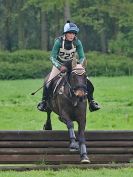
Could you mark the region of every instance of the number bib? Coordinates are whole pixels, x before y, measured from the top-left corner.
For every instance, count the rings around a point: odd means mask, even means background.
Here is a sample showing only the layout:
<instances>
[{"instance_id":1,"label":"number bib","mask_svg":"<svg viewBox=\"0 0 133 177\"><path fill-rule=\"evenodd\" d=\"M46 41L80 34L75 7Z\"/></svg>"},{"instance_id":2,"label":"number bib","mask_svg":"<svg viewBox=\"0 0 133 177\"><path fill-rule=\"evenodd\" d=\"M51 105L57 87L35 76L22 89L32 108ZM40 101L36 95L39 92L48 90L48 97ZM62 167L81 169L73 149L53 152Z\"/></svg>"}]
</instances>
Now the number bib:
<instances>
[{"instance_id":1,"label":"number bib","mask_svg":"<svg viewBox=\"0 0 133 177\"><path fill-rule=\"evenodd\" d=\"M76 52L76 48L72 48L71 50L67 50L63 48L60 48L60 50L58 56L60 60L64 61L68 61L73 60Z\"/></svg>"}]
</instances>

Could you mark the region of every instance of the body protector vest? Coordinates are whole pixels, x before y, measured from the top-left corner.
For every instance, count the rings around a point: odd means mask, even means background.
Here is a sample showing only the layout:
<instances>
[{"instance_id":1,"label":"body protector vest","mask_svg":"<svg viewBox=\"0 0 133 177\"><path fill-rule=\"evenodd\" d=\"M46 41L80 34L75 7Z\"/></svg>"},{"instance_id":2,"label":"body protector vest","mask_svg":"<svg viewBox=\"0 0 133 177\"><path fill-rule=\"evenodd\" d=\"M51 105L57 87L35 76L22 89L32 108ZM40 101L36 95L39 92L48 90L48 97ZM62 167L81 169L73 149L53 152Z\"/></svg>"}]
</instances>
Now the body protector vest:
<instances>
[{"instance_id":1,"label":"body protector vest","mask_svg":"<svg viewBox=\"0 0 133 177\"><path fill-rule=\"evenodd\" d=\"M62 46L59 51L58 57L61 63L62 62L63 63L65 61L70 61L76 58L75 55L76 57L76 46L74 46L73 41L71 45L72 45L72 46L70 50L66 49L65 48L65 36L63 36L62 39Z\"/></svg>"}]
</instances>

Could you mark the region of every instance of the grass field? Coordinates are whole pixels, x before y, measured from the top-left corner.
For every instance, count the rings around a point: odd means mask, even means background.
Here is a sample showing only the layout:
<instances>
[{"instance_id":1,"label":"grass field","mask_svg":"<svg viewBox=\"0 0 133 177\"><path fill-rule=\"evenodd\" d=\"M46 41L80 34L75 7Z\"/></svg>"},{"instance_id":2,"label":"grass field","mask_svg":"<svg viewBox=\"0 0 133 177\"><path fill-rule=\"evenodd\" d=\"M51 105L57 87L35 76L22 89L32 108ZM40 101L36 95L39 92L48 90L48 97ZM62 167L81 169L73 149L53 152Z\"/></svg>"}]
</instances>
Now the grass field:
<instances>
[{"instance_id":1,"label":"grass field","mask_svg":"<svg viewBox=\"0 0 133 177\"><path fill-rule=\"evenodd\" d=\"M133 130L133 77L114 77L110 78L106 77L98 77L96 78L91 78L95 86L95 97L97 101L101 104L102 108L101 110L96 112L90 113L88 109L87 113L87 121L86 130L115 130L119 129L126 130ZM35 97L29 94L42 85L43 80L39 79L34 80L24 80L4 81L0 81L0 130L42 130L43 124L46 119L46 114L39 112L36 108L37 103L40 101L42 92L38 92ZM57 177L94 177L133 177L133 169L129 168L125 168L113 170L115 169L83 170L74 169L68 170L61 170L56 172L52 171L40 171L18 172L0 172L0 177L46 177ZM53 114L52 118L53 129L58 130L66 129L66 126L58 120L56 115ZM75 126L77 130L77 126L75 122Z\"/></svg>"},{"instance_id":2,"label":"grass field","mask_svg":"<svg viewBox=\"0 0 133 177\"><path fill-rule=\"evenodd\" d=\"M133 77L114 77L110 78L106 77L98 77L96 78L91 78L95 87L95 91L94 95L96 100L101 104L102 109L96 112L90 113L88 109L87 114L87 121L86 130L114 130L121 129L126 130L124 129L133 130ZM42 92L38 92L34 97L29 94L42 85L43 80L39 79L34 80L22 80L4 81L0 81L0 130L41 130L46 119L46 113L39 112L36 108L37 103L41 100L41 96ZM54 130L59 130L66 129L66 126L58 120L58 116L52 113L52 121ZM77 130L77 125L75 122L75 127Z\"/></svg>"},{"instance_id":3,"label":"grass field","mask_svg":"<svg viewBox=\"0 0 133 177\"><path fill-rule=\"evenodd\" d=\"M72 177L133 177L133 169L129 168L124 168L126 169L116 169L118 170L113 169L109 169L91 170L92 169L86 170L82 170L74 169L68 170L70 169L65 170L55 171L38 171L20 172L11 172L13 171L7 172L2 172L0 173L0 177L69 177L67 176Z\"/></svg>"}]
</instances>

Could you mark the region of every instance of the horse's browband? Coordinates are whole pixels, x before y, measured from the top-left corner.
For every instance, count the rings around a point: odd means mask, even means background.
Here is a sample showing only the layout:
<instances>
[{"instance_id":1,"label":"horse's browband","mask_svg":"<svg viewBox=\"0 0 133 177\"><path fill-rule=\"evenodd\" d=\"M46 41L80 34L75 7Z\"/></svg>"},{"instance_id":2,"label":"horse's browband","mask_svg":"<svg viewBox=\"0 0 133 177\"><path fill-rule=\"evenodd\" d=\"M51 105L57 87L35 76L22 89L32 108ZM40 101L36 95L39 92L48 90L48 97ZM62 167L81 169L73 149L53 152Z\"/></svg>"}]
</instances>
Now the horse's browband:
<instances>
[{"instance_id":1,"label":"horse's browband","mask_svg":"<svg viewBox=\"0 0 133 177\"><path fill-rule=\"evenodd\" d=\"M86 72L84 68L74 68L71 73L74 73L78 75L82 75Z\"/></svg>"}]
</instances>

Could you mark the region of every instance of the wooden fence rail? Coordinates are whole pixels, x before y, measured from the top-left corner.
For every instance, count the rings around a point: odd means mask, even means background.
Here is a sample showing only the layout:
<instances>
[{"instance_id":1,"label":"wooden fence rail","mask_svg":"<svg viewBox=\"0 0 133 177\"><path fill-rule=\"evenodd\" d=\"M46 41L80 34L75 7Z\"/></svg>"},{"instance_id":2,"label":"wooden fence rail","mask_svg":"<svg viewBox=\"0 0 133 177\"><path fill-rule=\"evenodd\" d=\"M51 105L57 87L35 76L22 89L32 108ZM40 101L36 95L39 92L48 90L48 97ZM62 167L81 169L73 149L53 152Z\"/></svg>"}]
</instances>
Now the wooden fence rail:
<instances>
[{"instance_id":1,"label":"wooden fence rail","mask_svg":"<svg viewBox=\"0 0 133 177\"><path fill-rule=\"evenodd\" d=\"M56 165L67 165L65 164L81 165L80 162L79 152L69 152L69 137L67 131L0 131L0 164L42 164L46 166L51 165L55 166ZM90 166L96 166L100 164L116 164L120 163L133 165L133 131L85 131L87 149L89 158L90 158L91 162ZM89 168L89 165L85 166Z\"/></svg>"}]
</instances>

